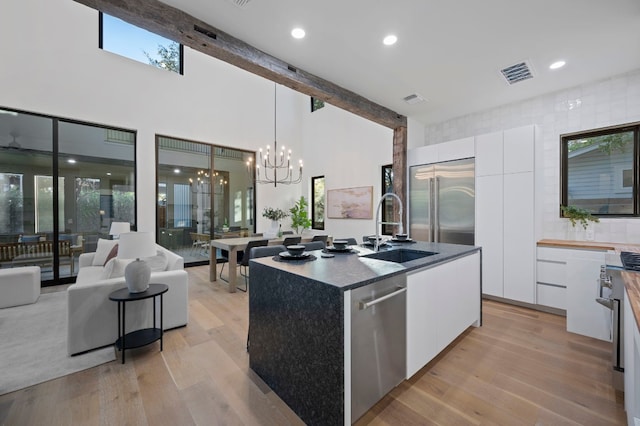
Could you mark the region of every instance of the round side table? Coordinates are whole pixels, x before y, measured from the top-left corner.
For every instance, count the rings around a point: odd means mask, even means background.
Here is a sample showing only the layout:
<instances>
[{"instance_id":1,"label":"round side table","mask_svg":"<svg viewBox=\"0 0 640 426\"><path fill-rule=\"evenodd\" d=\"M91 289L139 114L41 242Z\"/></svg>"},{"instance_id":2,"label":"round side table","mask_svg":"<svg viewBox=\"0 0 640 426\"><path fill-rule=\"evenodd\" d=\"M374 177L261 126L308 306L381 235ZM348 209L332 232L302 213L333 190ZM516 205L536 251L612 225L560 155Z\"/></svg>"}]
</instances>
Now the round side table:
<instances>
[{"instance_id":1,"label":"round side table","mask_svg":"<svg viewBox=\"0 0 640 426\"><path fill-rule=\"evenodd\" d=\"M118 303L118 338L115 344L118 349L122 351L122 364L125 364L125 350L144 346L160 339L160 349L162 352L163 346L163 294L168 291L168 285L164 284L149 284L149 288L146 291L138 293L129 293L128 288L122 288L114 291L109 295L109 299ZM152 299L153 307L153 327L132 331L125 334L126 326L126 303L132 301L143 300L145 299ZM160 296L160 326L156 328L156 307L155 298Z\"/></svg>"}]
</instances>

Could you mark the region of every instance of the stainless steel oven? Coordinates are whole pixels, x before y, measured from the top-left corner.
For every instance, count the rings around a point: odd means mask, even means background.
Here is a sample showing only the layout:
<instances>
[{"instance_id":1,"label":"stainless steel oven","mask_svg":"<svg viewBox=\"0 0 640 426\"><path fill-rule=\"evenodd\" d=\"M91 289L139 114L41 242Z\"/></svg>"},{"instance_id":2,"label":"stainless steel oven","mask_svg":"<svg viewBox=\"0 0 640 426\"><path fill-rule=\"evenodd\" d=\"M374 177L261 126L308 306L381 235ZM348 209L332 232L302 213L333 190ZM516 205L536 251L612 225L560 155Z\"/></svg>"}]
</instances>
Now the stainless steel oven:
<instances>
[{"instance_id":1,"label":"stainless steel oven","mask_svg":"<svg viewBox=\"0 0 640 426\"><path fill-rule=\"evenodd\" d=\"M601 266L600 279L600 296L596 301L612 310L612 328L611 332L613 345L612 354L613 384L614 388L618 390L624 391L624 336L623 331L624 311L624 283L621 274L623 270L640 272L640 253L622 252L618 255L607 255L607 265Z\"/></svg>"}]
</instances>

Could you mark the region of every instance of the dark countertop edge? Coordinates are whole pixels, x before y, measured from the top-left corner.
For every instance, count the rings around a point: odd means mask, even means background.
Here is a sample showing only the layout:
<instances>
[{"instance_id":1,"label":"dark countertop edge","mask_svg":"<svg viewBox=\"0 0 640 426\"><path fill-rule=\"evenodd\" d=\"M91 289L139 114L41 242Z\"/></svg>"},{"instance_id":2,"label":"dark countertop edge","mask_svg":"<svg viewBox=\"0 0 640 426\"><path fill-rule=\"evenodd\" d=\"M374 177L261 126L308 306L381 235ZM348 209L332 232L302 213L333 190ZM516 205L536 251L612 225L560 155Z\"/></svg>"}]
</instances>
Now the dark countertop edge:
<instances>
[{"instance_id":1,"label":"dark countertop edge","mask_svg":"<svg viewBox=\"0 0 640 426\"><path fill-rule=\"evenodd\" d=\"M342 285L338 285L312 278L302 274L295 274L295 272L277 268L272 264L262 263L267 259L271 260L271 258L256 259L252 259L251 262L258 262L265 266L275 268L287 273L303 276L308 280L330 286L343 292L349 290L357 288L391 277L421 269L428 269L472 254L476 252L481 252L481 246L474 246L458 245L442 243L424 243L430 245L424 248L410 246L394 245L386 250L394 250L403 248L420 251L432 251L437 250L435 244L444 244L450 248L455 246L455 252L451 253L441 253L428 257L407 262L402 265L392 262L374 259L366 259L369 261L380 262L393 265L402 266L402 268L372 277L350 284ZM319 257L321 251L312 251ZM363 257L359 254L358 257Z\"/></svg>"}]
</instances>

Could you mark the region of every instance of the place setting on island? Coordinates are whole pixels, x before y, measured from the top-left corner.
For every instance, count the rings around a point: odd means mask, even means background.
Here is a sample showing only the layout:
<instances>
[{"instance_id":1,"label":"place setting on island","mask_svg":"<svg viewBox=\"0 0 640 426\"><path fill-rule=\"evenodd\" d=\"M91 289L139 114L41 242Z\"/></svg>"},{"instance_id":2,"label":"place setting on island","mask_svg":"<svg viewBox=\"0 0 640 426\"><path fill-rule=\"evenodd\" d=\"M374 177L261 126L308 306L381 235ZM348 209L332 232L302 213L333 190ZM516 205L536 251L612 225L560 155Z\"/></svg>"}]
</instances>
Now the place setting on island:
<instances>
[{"instance_id":1,"label":"place setting on island","mask_svg":"<svg viewBox=\"0 0 640 426\"><path fill-rule=\"evenodd\" d=\"M279 261L285 261L289 262L292 261L303 262L308 261L312 261L318 259L312 253L305 251L307 246L301 245L291 245L286 248L286 251L283 251L274 257L274 260Z\"/></svg>"}]
</instances>

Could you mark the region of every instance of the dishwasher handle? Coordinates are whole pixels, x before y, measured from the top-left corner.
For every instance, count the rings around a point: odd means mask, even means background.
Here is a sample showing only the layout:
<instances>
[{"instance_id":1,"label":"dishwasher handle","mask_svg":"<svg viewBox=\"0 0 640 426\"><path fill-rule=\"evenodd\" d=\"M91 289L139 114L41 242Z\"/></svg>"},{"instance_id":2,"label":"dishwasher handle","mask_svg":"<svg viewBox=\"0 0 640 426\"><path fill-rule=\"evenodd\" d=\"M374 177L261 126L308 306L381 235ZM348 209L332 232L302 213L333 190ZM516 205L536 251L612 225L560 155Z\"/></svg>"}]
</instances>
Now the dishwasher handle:
<instances>
[{"instance_id":1,"label":"dishwasher handle","mask_svg":"<svg viewBox=\"0 0 640 426\"><path fill-rule=\"evenodd\" d=\"M403 293L407 291L406 287L397 287L395 291L384 296L378 298L367 302L361 301L359 303L359 310L365 310L372 306Z\"/></svg>"}]
</instances>

